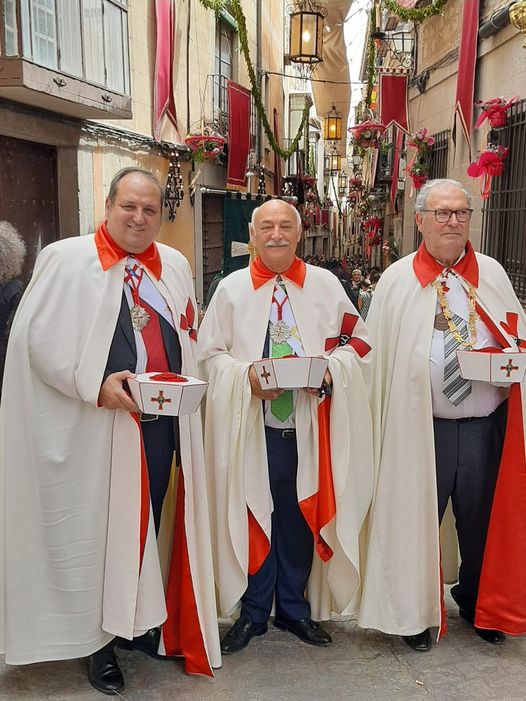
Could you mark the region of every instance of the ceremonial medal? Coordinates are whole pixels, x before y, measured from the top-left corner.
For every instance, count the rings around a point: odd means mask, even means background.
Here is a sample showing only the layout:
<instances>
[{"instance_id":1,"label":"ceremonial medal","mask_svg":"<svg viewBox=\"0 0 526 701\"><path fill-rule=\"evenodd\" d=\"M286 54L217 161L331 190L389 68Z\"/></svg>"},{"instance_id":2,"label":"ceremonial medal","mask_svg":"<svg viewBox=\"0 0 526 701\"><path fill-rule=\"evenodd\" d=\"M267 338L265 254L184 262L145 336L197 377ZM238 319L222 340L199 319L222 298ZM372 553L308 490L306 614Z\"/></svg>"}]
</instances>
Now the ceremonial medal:
<instances>
[{"instance_id":1,"label":"ceremonial medal","mask_svg":"<svg viewBox=\"0 0 526 701\"><path fill-rule=\"evenodd\" d=\"M269 335L273 343L277 344L285 342L291 336L292 332L291 328L281 319L274 323L270 323L269 328Z\"/></svg>"},{"instance_id":2,"label":"ceremonial medal","mask_svg":"<svg viewBox=\"0 0 526 701\"><path fill-rule=\"evenodd\" d=\"M143 307L138 304L134 304L134 306L130 308L130 313L133 329L140 333L150 320L150 316L148 312Z\"/></svg>"},{"instance_id":3,"label":"ceremonial medal","mask_svg":"<svg viewBox=\"0 0 526 701\"><path fill-rule=\"evenodd\" d=\"M137 332L141 332L148 323L150 319L150 315L146 309L140 305L139 289L143 276L144 270L135 264L132 268L128 267L125 268L125 281L130 287L134 305L130 309L130 313L133 329Z\"/></svg>"},{"instance_id":4,"label":"ceremonial medal","mask_svg":"<svg viewBox=\"0 0 526 701\"><path fill-rule=\"evenodd\" d=\"M446 318L442 312L441 312L435 316L434 327L436 329L440 331L446 331L448 328L448 322Z\"/></svg>"}]
</instances>

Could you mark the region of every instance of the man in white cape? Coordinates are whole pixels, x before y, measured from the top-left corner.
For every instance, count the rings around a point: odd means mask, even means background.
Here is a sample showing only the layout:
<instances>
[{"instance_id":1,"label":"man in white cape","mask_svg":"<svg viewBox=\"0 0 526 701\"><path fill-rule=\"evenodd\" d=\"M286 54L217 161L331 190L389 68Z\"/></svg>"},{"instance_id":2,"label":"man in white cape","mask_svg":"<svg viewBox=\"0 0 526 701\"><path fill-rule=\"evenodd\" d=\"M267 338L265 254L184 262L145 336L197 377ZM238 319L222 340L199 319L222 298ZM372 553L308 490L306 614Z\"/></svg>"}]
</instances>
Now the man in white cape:
<instances>
[{"instance_id":1,"label":"man in white cape","mask_svg":"<svg viewBox=\"0 0 526 701\"><path fill-rule=\"evenodd\" d=\"M391 265L382 276L376 288L367 322L373 348L372 404L375 446L376 487L368 523L367 563L359 624L401 636L414 650L427 651L431 645L430 628L438 627L440 636L446 631L439 537L439 524L451 496L462 561L458 583L451 592L462 616L486 642L502 644L506 633L526 632L526 507L523 411L523 386L518 383L503 388L480 380L466 381L461 376L455 349L523 350L526 333L525 316L504 269L493 259L474 251L468 239L472 209L470 195L454 180L434 180L423 186L416 199L416 222L424 239L418 251Z\"/></svg>"},{"instance_id":2,"label":"man in white cape","mask_svg":"<svg viewBox=\"0 0 526 701\"><path fill-rule=\"evenodd\" d=\"M10 665L88 656L88 676L93 686L107 695L121 692L124 682L113 648L116 638L151 655L184 655L187 672L208 674L220 664L200 414L172 417L143 416L126 390L125 379L148 368L196 375L195 303L189 262L174 249L154 242L162 219L162 189L149 172L128 167L114 177L106 203L107 220L94 235L70 238L47 246L42 252L13 324L7 358L0 419L0 647ZM152 347L147 332L160 340Z\"/></svg>"},{"instance_id":3,"label":"man in white cape","mask_svg":"<svg viewBox=\"0 0 526 701\"><path fill-rule=\"evenodd\" d=\"M303 229L296 209L282 200L270 200L254 211L249 233L259 256L247 268L231 274L219 284L200 329L199 356L210 384L205 419L205 454L209 481L215 574L221 616L231 615L241 601L241 614L221 642L222 653L229 654L244 648L255 635L263 635L275 600L275 625L314 645L328 645L331 636L315 621L329 619L334 611L348 616L356 612L360 588L361 566L360 535L372 494L372 456L370 414L364 377L370 355L365 326L336 278L328 271L307 265L294 255ZM328 371L321 391L262 390L253 362L262 358L285 355L328 357Z\"/></svg>"}]
</instances>

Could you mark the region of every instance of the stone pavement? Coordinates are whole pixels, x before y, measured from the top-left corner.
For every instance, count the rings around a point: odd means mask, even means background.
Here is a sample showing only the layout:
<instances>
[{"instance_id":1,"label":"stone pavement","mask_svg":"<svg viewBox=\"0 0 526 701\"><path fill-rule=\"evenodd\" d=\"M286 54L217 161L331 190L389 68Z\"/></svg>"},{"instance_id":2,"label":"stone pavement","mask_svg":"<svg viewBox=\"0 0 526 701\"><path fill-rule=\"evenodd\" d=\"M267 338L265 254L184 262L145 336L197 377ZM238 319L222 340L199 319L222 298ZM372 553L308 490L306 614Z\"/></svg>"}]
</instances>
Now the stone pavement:
<instances>
[{"instance_id":1,"label":"stone pavement","mask_svg":"<svg viewBox=\"0 0 526 701\"><path fill-rule=\"evenodd\" d=\"M280 631L270 625L268 635L253 639L246 650L225 658L214 679L190 677L184 674L180 662L153 660L137 652L119 651L127 688L119 698L128 701L473 701L524 701L526 697L526 638L508 638L504 645L495 647L478 638L467 623L458 617L454 603L447 597L449 634L428 653L415 653L399 639L376 632L357 629L354 623L331 623L326 626L333 636L333 646L319 649L300 642L289 633ZM0 700L5 701L100 701L106 697L89 687L81 660L9 668L0 660Z\"/></svg>"}]
</instances>

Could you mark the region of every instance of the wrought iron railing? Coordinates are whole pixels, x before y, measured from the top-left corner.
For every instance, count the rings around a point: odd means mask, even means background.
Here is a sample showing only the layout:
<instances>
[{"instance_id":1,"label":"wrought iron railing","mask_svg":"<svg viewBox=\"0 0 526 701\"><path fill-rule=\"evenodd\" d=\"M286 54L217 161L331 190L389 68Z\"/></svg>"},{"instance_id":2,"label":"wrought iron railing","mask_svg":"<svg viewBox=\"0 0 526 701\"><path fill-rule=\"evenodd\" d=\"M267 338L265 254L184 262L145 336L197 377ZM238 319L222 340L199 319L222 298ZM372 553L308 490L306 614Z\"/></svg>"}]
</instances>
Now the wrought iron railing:
<instances>
[{"instance_id":1,"label":"wrought iron railing","mask_svg":"<svg viewBox=\"0 0 526 701\"><path fill-rule=\"evenodd\" d=\"M444 130L433 135L435 142L429 156L429 179L446 178L448 175L448 159L450 136L450 130ZM420 234L415 223L414 232L414 250L416 250L420 241Z\"/></svg>"},{"instance_id":2,"label":"wrought iron railing","mask_svg":"<svg viewBox=\"0 0 526 701\"><path fill-rule=\"evenodd\" d=\"M526 170L524 166L524 155L526 151L526 100L521 100L508 109L508 125L490 135L499 141L498 143L510 149L506 161L504 173L499 177L493 178L490 196L484 203L482 214L482 229L481 250L499 261L505 269L522 304L526 304L526 247L525 224L526 198Z\"/></svg>"}]
</instances>

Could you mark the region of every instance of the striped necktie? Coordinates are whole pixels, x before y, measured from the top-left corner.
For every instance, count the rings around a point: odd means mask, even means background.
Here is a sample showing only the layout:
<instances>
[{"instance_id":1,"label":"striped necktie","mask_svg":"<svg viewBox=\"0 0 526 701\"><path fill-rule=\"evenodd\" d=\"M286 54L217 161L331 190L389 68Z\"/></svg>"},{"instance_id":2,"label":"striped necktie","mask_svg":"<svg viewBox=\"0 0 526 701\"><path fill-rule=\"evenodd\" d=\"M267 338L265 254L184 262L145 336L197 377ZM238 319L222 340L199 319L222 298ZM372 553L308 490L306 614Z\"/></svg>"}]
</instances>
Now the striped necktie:
<instances>
[{"instance_id":1,"label":"striped necktie","mask_svg":"<svg viewBox=\"0 0 526 701\"><path fill-rule=\"evenodd\" d=\"M442 391L445 396L456 406L468 397L472 390L472 381L462 378L459 364L456 352L461 345L454 337L450 330L448 329L444 331L444 375ZM454 313L451 318L463 339L468 341L468 330L466 321Z\"/></svg>"}]
</instances>

